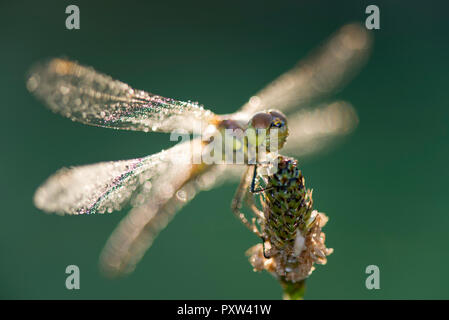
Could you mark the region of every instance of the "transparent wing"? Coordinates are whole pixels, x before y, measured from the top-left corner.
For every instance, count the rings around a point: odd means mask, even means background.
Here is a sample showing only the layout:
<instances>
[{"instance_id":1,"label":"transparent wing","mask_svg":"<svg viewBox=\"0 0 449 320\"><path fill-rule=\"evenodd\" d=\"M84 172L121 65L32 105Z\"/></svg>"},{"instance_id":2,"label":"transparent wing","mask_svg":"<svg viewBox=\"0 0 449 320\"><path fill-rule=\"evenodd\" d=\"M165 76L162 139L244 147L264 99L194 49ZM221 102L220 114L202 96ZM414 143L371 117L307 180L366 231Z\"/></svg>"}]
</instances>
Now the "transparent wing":
<instances>
[{"instance_id":1,"label":"transparent wing","mask_svg":"<svg viewBox=\"0 0 449 320\"><path fill-rule=\"evenodd\" d=\"M51 110L75 121L90 125L119 129L169 132L182 129L191 132L199 132L214 118L214 114L196 103L179 101L155 95L139 90L135 90L126 84L99 73L89 67L85 67L71 61L62 59L53 59L46 63L36 65L30 72L27 82L27 88L46 104Z\"/></svg>"},{"instance_id":2,"label":"transparent wing","mask_svg":"<svg viewBox=\"0 0 449 320\"><path fill-rule=\"evenodd\" d=\"M362 26L355 23L344 26L319 48L303 61L289 71L280 76L250 99L242 108L237 117L242 118L248 118L257 111L274 108L285 112L295 107L304 106L312 101L323 97L338 89L348 81L364 63L367 58L371 44L370 33Z\"/></svg>"},{"instance_id":3,"label":"transparent wing","mask_svg":"<svg viewBox=\"0 0 449 320\"><path fill-rule=\"evenodd\" d=\"M226 176L227 166L219 166L206 167L198 166L193 170L183 165L178 165L170 168L159 178L155 182L159 187L153 191L144 203L130 211L111 235L100 257L100 268L107 276L117 276L132 272L159 233L168 223L179 209L189 201L201 190L212 188L222 181Z\"/></svg>"},{"instance_id":4,"label":"transparent wing","mask_svg":"<svg viewBox=\"0 0 449 320\"><path fill-rule=\"evenodd\" d=\"M200 143L195 140L191 143L187 142L179 144L167 150L147 157L128 160L107 162L70 168L63 168L50 177L37 190L34 197L34 202L37 207L45 211L63 214L85 214L111 212L122 208L131 201L134 206L146 201L146 196L152 188L161 188L152 181L162 175L163 177L165 171L178 163L185 164L185 170L192 169L190 157L194 143Z\"/></svg>"},{"instance_id":5,"label":"transparent wing","mask_svg":"<svg viewBox=\"0 0 449 320\"><path fill-rule=\"evenodd\" d=\"M298 157L308 156L334 144L342 137L352 132L358 126L358 117L355 110L349 103L342 101L339 101L319 106L310 110L304 109L289 117L288 121L289 131L289 135L286 145L280 152Z\"/></svg>"}]
</instances>

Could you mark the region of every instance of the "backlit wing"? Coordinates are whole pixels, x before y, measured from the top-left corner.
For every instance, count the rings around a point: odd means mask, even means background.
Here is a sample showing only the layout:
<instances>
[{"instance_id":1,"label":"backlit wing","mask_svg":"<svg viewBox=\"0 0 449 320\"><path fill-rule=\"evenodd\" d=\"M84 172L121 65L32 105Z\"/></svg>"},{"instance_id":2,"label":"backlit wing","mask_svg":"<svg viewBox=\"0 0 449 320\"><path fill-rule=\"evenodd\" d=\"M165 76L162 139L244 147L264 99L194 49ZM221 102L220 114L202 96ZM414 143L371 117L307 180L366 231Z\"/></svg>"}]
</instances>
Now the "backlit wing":
<instances>
[{"instance_id":1,"label":"backlit wing","mask_svg":"<svg viewBox=\"0 0 449 320\"><path fill-rule=\"evenodd\" d=\"M174 130L185 130L189 132L201 132L214 117L214 114L196 103L179 101L155 95L139 90L135 90L126 84L100 73L89 67L85 67L71 61L62 59L53 59L46 63L36 65L30 72L27 82L27 88L46 104L51 110L75 121L90 125L119 129L170 132Z\"/></svg>"},{"instance_id":2,"label":"backlit wing","mask_svg":"<svg viewBox=\"0 0 449 320\"><path fill-rule=\"evenodd\" d=\"M175 213L201 190L212 188L222 181L228 166L219 165L205 168L201 166L194 167L194 171L183 164L169 168L158 178L153 183L159 187L153 189L145 202L131 210L127 216L122 220L110 237L100 257L100 268L107 276L117 276L132 272L159 233L173 217Z\"/></svg>"},{"instance_id":3,"label":"backlit wing","mask_svg":"<svg viewBox=\"0 0 449 320\"><path fill-rule=\"evenodd\" d=\"M304 109L289 117L288 121L289 131L289 135L286 145L280 152L298 157L303 157L322 150L326 147L336 143L338 139L352 132L358 126L358 118L354 109L349 103L342 101L332 102L309 110Z\"/></svg>"},{"instance_id":4,"label":"backlit wing","mask_svg":"<svg viewBox=\"0 0 449 320\"><path fill-rule=\"evenodd\" d=\"M296 107L300 107L325 96L338 89L348 81L364 63L369 53L371 45L371 39L369 33L363 26L356 24L350 24L343 27L338 31L326 42L306 59L300 62L293 68L279 77L255 95L244 105L239 113L238 118L248 118L258 111L269 109L276 109L284 112Z\"/></svg>"},{"instance_id":5,"label":"backlit wing","mask_svg":"<svg viewBox=\"0 0 449 320\"><path fill-rule=\"evenodd\" d=\"M129 160L105 162L60 170L50 177L37 190L34 197L34 202L37 207L45 211L63 214L85 214L111 212L122 208L131 201L133 206L144 202L152 189L160 190L161 186L153 184L155 180L164 175L166 170L182 164L185 171L192 170L192 163L190 157L195 143L200 143L196 140L179 144L165 151L146 157Z\"/></svg>"}]
</instances>

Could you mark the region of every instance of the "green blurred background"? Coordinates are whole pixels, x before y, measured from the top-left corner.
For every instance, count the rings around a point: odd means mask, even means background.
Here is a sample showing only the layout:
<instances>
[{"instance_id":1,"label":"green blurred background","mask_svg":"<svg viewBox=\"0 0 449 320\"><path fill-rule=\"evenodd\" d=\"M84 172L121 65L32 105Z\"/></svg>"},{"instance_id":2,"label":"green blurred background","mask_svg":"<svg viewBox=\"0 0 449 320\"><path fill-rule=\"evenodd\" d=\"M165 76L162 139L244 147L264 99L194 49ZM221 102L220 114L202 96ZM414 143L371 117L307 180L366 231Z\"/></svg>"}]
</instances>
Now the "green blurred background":
<instances>
[{"instance_id":1,"label":"green blurred background","mask_svg":"<svg viewBox=\"0 0 449 320\"><path fill-rule=\"evenodd\" d=\"M51 112L25 90L25 73L32 64L48 57L67 56L139 88L173 98L197 100L217 113L233 112L261 87L291 66L330 34L347 22L364 21L366 5L377 4L381 12L381 29L374 32L374 50L366 68L336 97L351 101L359 111L360 125L353 135L332 152L301 161L308 187L313 187L316 207L330 216L326 231L328 245L335 249L326 266L319 266L308 281L307 299L408 299L449 298L448 211L449 147L449 41L448 2L348 1L233 2L229 1L127 1L115 2L63 1L3 1L0 5L0 56L1 138L0 298L17 299L104 299L279 299L282 291L270 274L253 272L244 254L245 250L259 241L235 219L229 208L236 185L230 184L200 194L184 208L155 242L133 274L123 279L109 280L101 276L97 267L98 256L106 240L126 211L106 215L67 217L44 214L32 205L32 196L38 185L60 167L136 157L154 153L171 145L168 135L109 130L76 124ZM81 290L71 292L65 288L65 267L70 264L79 265L81 272ZM65 30L65 7L77 3L81 12L81 30ZM380 290L366 290L365 285L365 267L371 263L380 267Z\"/></svg>"}]
</instances>

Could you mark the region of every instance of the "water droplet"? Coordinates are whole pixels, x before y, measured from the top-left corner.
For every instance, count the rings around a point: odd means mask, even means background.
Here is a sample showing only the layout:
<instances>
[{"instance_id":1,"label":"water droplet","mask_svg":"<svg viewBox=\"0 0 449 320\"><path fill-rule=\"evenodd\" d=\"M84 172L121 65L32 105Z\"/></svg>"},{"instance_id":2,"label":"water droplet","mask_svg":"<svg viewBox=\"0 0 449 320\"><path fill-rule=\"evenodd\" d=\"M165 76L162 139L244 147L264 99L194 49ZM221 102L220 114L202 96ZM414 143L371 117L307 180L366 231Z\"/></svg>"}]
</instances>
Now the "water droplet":
<instances>
[{"instance_id":1,"label":"water droplet","mask_svg":"<svg viewBox=\"0 0 449 320\"><path fill-rule=\"evenodd\" d=\"M187 193L183 190L179 190L176 194L176 196L179 200L184 202L187 201Z\"/></svg>"}]
</instances>

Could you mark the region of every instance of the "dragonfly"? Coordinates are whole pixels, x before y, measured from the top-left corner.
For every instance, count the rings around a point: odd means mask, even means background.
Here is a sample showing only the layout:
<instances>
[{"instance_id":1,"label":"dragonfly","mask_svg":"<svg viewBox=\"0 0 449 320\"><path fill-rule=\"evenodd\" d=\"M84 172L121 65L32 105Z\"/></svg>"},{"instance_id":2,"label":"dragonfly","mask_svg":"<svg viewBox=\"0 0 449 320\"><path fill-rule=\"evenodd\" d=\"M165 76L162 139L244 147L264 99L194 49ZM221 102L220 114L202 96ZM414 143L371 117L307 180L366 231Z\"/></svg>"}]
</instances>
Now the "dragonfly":
<instances>
[{"instance_id":1,"label":"dragonfly","mask_svg":"<svg viewBox=\"0 0 449 320\"><path fill-rule=\"evenodd\" d=\"M288 120L288 144L284 134L280 146L285 154L300 157L305 157L334 145L357 126L358 118L355 110L349 102L329 100L331 94L336 92L357 73L366 61L370 51L371 39L365 28L357 24L349 24L340 28L312 53L254 95L237 111L231 114L218 115L196 102L177 100L135 89L124 83L73 61L57 58L37 64L30 70L26 84L28 89L52 111L70 119L88 125L116 129L172 133L176 131L192 134L193 138L155 154L134 159L104 162L61 169L47 179L36 191L33 199L36 207L46 212L69 215L105 213L131 208L110 236L100 256L100 267L106 275L117 276L132 272L154 240L179 210L202 190L208 190L242 175L246 168L258 167L256 153L256 165L250 165L246 156L243 164L211 163L202 159L209 142L220 133L226 134L227 130L246 129L252 126L276 126L286 133ZM245 192L244 188L240 187L233 202L234 211L242 222L253 230L252 224L241 214L237 205ZM243 181L249 180L245 174Z\"/></svg>"}]
</instances>

